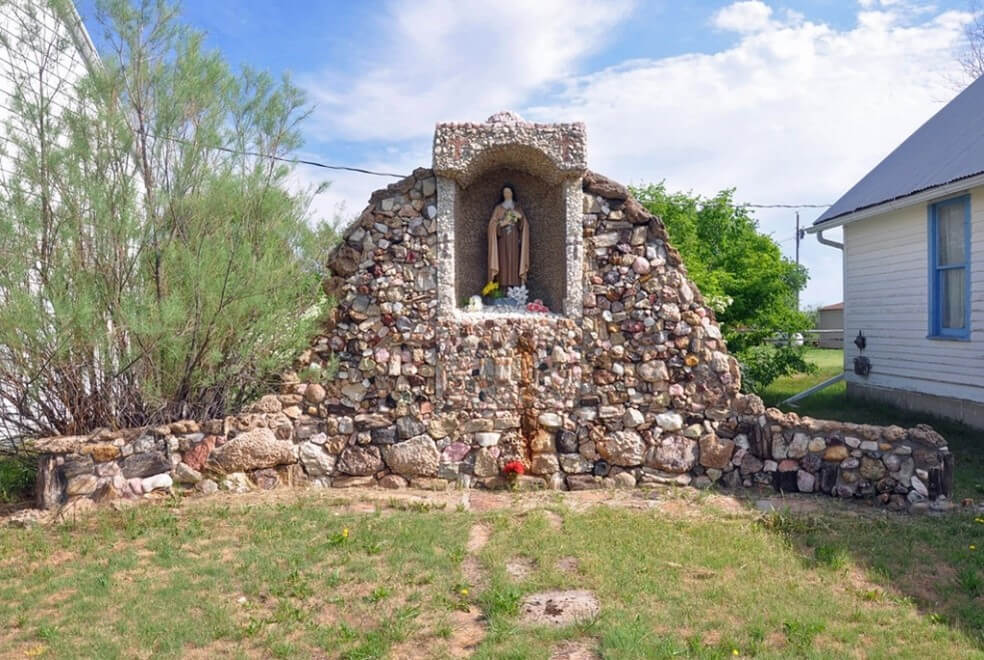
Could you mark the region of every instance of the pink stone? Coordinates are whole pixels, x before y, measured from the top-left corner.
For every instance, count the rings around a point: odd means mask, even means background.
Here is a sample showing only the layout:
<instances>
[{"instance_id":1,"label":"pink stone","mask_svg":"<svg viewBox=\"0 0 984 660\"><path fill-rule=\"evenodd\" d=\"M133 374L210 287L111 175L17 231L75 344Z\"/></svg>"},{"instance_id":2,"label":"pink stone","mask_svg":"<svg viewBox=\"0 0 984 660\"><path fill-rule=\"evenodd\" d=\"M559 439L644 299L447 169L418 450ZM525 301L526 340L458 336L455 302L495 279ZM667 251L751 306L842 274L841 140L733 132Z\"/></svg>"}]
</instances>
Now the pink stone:
<instances>
[{"instance_id":1,"label":"pink stone","mask_svg":"<svg viewBox=\"0 0 984 660\"><path fill-rule=\"evenodd\" d=\"M443 457L446 462L458 462L464 459L470 450L470 447L466 444L459 442L454 442L447 447L443 452Z\"/></svg>"},{"instance_id":2,"label":"pink stone","mask_svg":"<svg viewBox=\"0 0 984 660\"><path fill-rule=\"evenodd\" d=\"M634 272L641 275L648 274L650 271L650 265L649 261L642 257L637 257L634 261L632 265Z\"/></svg>"},{"instance_id":3,"label":"pink stone","mask_svg":"<svg viewBox=\"0 0 984 660\"><path fill-rule=\"evenodd\" d=\"M669 389L669 393L671 397L678 397L684 395L684 391L683 386L678 383L673 383Z\"/></svg>"},{"instance_id":4,"label":"pink stone","mask_svg":"<svg viewBox=\"0 0 984 660\"><path fill-rule=\"evenodd\" d=\"M216 436L210 435L205 437L202 441L190 448L184 453L182 459L188 466L197 471L201 471L205 464L211 452L216 445Z\"/></svg>"},{"instance_id":5,"label":"pink stone","mask_svg":"<svg viewBox=\"0 0 984 660\"><path fill-rule=\"evenodd\" d=\"M130 478L127 483L131 491L136 495L142 495L143 493L142 478Z\"/></svg>"}]
</instances>

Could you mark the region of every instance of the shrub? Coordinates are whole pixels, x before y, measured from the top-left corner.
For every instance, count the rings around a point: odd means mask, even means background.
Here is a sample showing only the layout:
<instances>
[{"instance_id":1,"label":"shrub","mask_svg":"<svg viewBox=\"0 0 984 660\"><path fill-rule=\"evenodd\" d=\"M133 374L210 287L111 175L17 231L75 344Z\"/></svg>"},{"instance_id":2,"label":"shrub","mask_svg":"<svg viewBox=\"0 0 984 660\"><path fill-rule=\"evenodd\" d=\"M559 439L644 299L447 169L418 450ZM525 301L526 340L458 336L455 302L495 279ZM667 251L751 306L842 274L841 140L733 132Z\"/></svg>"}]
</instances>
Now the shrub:
<instances>
[{"instance_id":1,"label":"shrub","mask_svg":"<svg viewBox=\"0 0 984 660\"><path fill-rule=\"evenodd\" d=\"M290 166L277 160L301 146L298 127L307 113L303 95L291 82L248 69L233 73L218 54L204 51L201 36L178 24L176 10L164 2L105 0L98 9L108 49L103 66L78 84L78 101L61 109L30 83L30 56L15 89L12 140L19 156L17 169L0 190L0 404L0 436L82 433L96 426L133 426L189 417L214 417L235 409L271 385L312 333L326 303L320 291L324 258L333 233L308 217L312 190L295 191ZM67 38L45 32L26 35L11 50L28 54L66 47Z\"/></svg>"}]
</instances>

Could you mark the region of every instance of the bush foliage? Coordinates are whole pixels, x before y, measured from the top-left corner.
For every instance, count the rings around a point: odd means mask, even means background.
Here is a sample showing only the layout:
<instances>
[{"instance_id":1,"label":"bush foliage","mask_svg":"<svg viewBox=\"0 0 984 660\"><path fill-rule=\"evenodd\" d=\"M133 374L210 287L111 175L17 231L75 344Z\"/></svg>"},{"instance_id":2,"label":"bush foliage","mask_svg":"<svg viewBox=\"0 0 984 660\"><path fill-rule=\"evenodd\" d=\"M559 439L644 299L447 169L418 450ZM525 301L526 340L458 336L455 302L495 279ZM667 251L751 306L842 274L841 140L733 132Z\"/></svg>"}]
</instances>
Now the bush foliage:
<instances>
[{"instance_id":1,"label":"bush foliage","mask_svg":"<svg viewBox=\"0 0 984 660\"><path fill-rule=\"evenodd\" d=\"M309 220L311 189L298 192L290 185L291 167L268 156L284 156L301 146L298 125L307 114L303 94L289 81L249 69L233 72L218 54L203 49L202 36L179 24L177 11L162 0L106 0L98 5L107 49L101 66L77 84L77 101L69 102L48 86L32 84L32 76L51 75L57 58L36 56L68 47L65 34L25 33L14 49L25 57L16 85L12 134L18 166L0 193L0 414L7 436L84 432L97 426L131 426L182 418L219 416L266 389L308 339L319 319L321 267L332 231Z\"/></svg>"},{"instance_id":2,"label":"bush foliage","mask_svg":"<svg viewBox=\"0 0 984 660\"><path fill-rule=\"evenodd\" d=\"M805 287L808 277L806 269L785 258L773 238L759 232L757 223L746 208L734 204L733 190L725 190L710 198L684 193L668 193L661 183L633 189L633 194L651 212L662 218L674 247L681 253L690 277L700 289L708 305L714 309L730 349L742 363L743 387L746 391L760 391L779 376L810 369L801 348L790 346L772 347L772 341L779 337L788 337L812 327L809 316L797 310L797 294Z\"/></svg>"}]
</instances>

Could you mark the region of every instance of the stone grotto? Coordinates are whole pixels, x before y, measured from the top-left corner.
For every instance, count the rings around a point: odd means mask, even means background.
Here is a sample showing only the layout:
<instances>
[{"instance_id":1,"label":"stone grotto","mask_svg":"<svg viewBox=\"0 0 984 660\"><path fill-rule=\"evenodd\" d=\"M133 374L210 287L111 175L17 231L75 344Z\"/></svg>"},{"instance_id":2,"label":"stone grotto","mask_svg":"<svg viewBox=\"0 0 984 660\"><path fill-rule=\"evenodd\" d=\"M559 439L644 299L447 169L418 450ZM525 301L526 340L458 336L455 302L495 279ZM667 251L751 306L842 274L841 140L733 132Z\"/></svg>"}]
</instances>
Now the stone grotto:
<instances>
[{"instance_id":1,"label":"stone grotto","mask_svg":"<svg viewBox=\"0 0 984 660\"><path fill-rule=\"evenodd\" d=\"M929 427L880 427L816 420L765 408L758 397L740 394L740 366L728 352L713 313L691 281L661 222L632 198L625 187L587 169L586 127L579 123L536 124L506 111L479 123L438 123L434 137L432 165L374 193L331 256L324 289L336 302L327 325L282 381L282 391L266 395L239 414L206 422L184 421L153 428L96 431L88 436L39 439L39 505L49 509L79 499L133 498L156 489L241 490L307 483L322 487L593 489L668 484L735 488L765 485L786 492L812 492L867 500L896 510L936 506L951 494L953 461L944 439Z\"/></svg>"}]
</instances>

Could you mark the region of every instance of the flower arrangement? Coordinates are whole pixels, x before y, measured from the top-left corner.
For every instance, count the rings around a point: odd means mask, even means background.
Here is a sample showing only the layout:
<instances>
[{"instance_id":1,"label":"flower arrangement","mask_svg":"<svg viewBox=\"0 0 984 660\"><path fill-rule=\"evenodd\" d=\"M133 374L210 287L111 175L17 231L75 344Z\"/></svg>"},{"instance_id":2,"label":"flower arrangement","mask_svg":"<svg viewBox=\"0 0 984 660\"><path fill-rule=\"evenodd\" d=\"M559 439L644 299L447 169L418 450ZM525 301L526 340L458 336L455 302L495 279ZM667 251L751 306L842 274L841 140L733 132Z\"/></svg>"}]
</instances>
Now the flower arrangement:
<instances>
[{"instance_id":1,"label":"flower arrangement","mask_svg":"<svg viewBox=\"0 0 984 660\"><path fill-rule=\"evenodd\" d=\"M513 460L505 463L502 469L504 475L509 483L511 489L515 489L517 486L518 478L525 473L526 467L520 460Z\"/></svg>"},{"instance_id":2,"label":"flower arrangement","mask_svg":"<svg viewBox=\"0 0 984 660\"><path fill-rule=\"evenodd\" d=\"M488 282L483 288L480 295L494 298L501 297L502 293L498 282L493 280Z\"/></svg>"},{"instance_id":3,"label":"flower arrangement","mask_svg":"<svg viewBox=\"0 0 984 660\"><path fill-rule=\"evenodd\" d=\"M549 313L550 311L548 307L544 305L541 299L535 299L534 301L527 304L526 306L527 310L532 312L539 313Z\"/></svg>"},{"instance_id":4,"label":"flower arrangement","mask_svg":"<svg viewBox=\"0 0 984 660\"><path fill-rule=\"evenodd\" d=\"M527 304L528 296L528 289L524 284L519 286L514 286L509 288L506 294L509 299L518 307L522 307Z\"/></svg>"}]
</instances>

